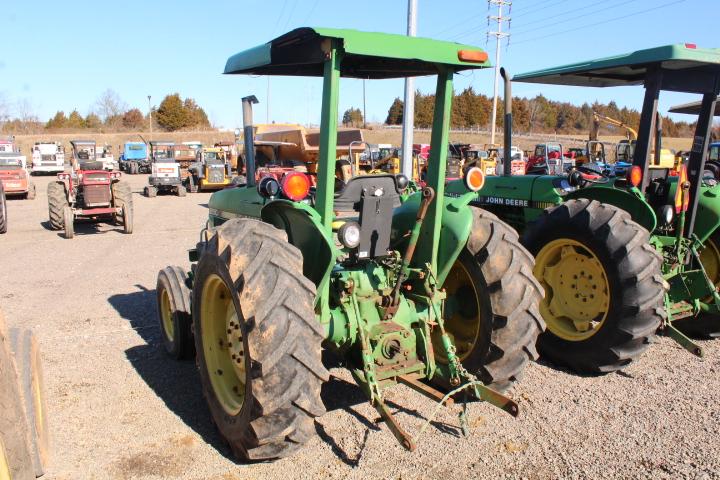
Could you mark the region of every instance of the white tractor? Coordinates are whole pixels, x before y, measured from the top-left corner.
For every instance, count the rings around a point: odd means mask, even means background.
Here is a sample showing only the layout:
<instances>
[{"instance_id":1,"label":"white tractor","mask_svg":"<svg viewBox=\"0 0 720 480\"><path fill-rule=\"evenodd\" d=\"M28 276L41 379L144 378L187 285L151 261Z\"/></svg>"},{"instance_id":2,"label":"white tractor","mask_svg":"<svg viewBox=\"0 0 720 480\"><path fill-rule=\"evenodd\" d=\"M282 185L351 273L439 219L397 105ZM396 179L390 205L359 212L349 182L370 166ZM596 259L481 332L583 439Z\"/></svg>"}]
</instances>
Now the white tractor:
<instances>
[{"instance_id":1,"label":"white tractor","mask_svg":"<svg viewBox=\"0 0 720 480\"><path fill-rule=\"evenodd\" d=\"M35 142L32 151L32 174L45 173L60 173L64 171L65 157L64 148L60 142Z\"/></svg>"}]
</instances>

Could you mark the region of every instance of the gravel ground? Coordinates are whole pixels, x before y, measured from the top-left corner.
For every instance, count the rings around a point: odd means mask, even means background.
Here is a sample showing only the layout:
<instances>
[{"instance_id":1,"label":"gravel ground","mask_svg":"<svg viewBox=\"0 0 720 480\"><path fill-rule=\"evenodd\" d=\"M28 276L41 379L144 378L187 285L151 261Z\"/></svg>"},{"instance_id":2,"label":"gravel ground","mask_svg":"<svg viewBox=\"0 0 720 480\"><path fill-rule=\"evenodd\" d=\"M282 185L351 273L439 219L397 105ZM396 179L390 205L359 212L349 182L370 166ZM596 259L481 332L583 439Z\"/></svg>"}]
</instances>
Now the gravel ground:
<instances>
[{"instance_id":1,"label":"gravel ground","mask_svg":"<svg viewBox=\"0 0 720 480\"><path fill-rule=\"evenodd\" d=\"M47 228L46 186L52 177L37 177L38 199L31 201L8 201L10 232L0 238L1 307L10 325L34 328L42 347L54 455L46 479L106 478L178 478L201 479L282 478L669 478L720 478L720 341L700 342L707 353L703 361L693 357L667 338L660 338L640 362L621 373L597 377L578 377L543 363L530 365L522 382L510 392L522 410L517 420L485 404L470 405L471 433L467 439L460 436L456 411L442 410L413 453L403 451L343 370L332 369L333 378L322 390L328 413L317 421L317 436L297 456L270 464L237 465L213 427L201 393L194 362L174 362L163 354L155 313L155 283L158 270L169 263L187 267L186 250L195 244L204 221L209 193L146 199L140 195L146 175L128 177L135 193L135 233L128 237L111 225L78 226L75 240L66 240ZM388 394L401 423L414 435L433 409L431 402L400 385Z\"/></svg>"}]
</instances>

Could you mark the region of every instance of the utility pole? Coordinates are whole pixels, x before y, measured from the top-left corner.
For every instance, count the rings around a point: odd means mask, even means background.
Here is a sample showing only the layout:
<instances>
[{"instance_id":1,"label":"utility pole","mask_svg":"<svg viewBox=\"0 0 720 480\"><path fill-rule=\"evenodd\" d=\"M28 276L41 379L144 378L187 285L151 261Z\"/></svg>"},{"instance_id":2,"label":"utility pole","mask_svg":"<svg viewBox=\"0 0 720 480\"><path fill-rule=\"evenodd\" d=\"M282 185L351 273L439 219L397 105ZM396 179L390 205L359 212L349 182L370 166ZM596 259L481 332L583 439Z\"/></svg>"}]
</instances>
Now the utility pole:
<instances>
[{"instance_id":1,"label":"utility pole","mask_svg":"<svg viewBox=\"0 0 720 480\"><path fill-rule=\"evenodd\" d=\"M488 26L491 21L497 21L497 31L490 32L486 35L496 37L495 71L494 82L494 87L493 104L491 122L491 143L495 145L496 124L498 95L498 91L500 64L500 44L502 38L507 38L510 36L509 32L502 32L502 22L507 21L509 26L510 16L503 16L503 6L510 8L512 3L510 0L488 0L488 9L497 6L498 11L497 16L493 15L488 15Z\"/></svg>"},{"instance_id":2,"label":"utility pole","mask_svg":"<svg viewBox=\"0 0 720 480\"><path fill-rule=\"evenodd\" d=\"M367 130L366 111L366 91L365 86L366 80L364 79L362 80L363 90L363 128Z\"/></svg>"},{"instance_id":3,"label":"utility pole","mask_svg":"<svg viewBox=\"0 0 720 480\"><path fill-rule=\"evenodd\" d=\"M266 109L266 123L268 124L272 123L270 121L270 77L268 74L267 79L267 88Z\"/></svg>"},{"instance_id":4,"label":"utility pole","mask_svg":"<svg viewBox=\"0 0 720 480\"><path fill-rule=\"evenodd\" d=\"M149 119L150 133L149 137L152 138L153 125L152 116L151 99L151 95L147 95L148 100L149 114Z\"/></svg>"},{"instance_id":5,"label":"utility pole","mask_svg":"<svg viewBox=\"0 0 720 480\"><path fill-rule=\"evenodd\" d=\"M411 180L413 171L412 164L413 131L414 127L414 98L415 94L414 87L414 78L408 77L405 80L402 139L402 151L401 172ZM408 0L407 31L407 35L412 37L416 36L417 22L417 0Z\"/></svg>"}]
</instances>

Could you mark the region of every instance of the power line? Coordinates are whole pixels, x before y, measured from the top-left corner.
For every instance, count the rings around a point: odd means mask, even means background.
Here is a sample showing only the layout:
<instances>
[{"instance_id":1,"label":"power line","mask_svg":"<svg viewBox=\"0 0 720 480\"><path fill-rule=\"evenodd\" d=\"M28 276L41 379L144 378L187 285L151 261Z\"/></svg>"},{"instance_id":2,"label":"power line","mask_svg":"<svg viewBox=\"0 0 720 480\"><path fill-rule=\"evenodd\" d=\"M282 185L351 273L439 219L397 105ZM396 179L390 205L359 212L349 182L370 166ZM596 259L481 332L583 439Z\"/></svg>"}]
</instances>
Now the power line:
<instances>
[{"instance_id":1,"label":"power line","mask_svg":"<svg viewBox=\"0 0 720 480\"><path fill-rule=\"evenodd\" d=\"M295 0L293 4L283 28L283 32L287 31L287 28L290 23L292 19L292 16L297 5L298 1L299 0Z\"/></svg>"},{"instance_id":2,"label":"power line","mask_svg":"<svg viewBox=\"0 0 720 480\"><path fill-rule=\"evenodd\" d=\"M461 25L478 18L485 17L486 13L480 13L482 14L473 15L464 19L463 21L453 23L452 25L440 31L436 31L436 32L429 35L431 37L438 37L445 33L456 29L460 25Z\"/></svg>"},{"instance_id":3,"label":"power line","mask_svg":"<svg viewBox=\"0 0 720 480\"><path fill-rule=\"evenodd\" d=\"M676 0L674 1L665 3L661 5L638 11L633 13L607 19L599 22L595 22L570 29L566 29L557 33L536 37L513 43L516 45L552 37L560 35L590 27L598 26L618 20L622 20L634 16L638 15L670 6L675 4L684 3L686 0Z\"/></svg>"},{"instance_id":4,"label":"power line","mask_svg":"<svg viewBox=\"0 0 720 480\"><path fill-rule=\"evenodd\" d=\"M280 24L280 22L284 15L284 13L286 9L287 4L287 0L284 0L282 9L281 9L277 19L276 22L275 26L273 30L273 37L277 32L278 28Z\"/></svg>"},{"instance_id":5,"label":"power line","mask_svg":"<svg viewBox=\"0 0 720 480\"><path fill-rule=\"evenodd\" d=\"M313 13L319 2L319 0L315 0L313 4L305 18L303 22L303 26L306 26L308 21Z\"/></svg>"},{"instance_id":6,"label":"power line","mask_svg":"<svg viewBox=\"0 0 720 480\"><path fill-rule=\"evenodd\" d=\"M514 9L515 13L522 12L523 12L531 8L533 8L553 0L546 0L543 2L531 2L531 4L523 6L517 7Z\"/></svg>"},{"instance_id":7,"label":"power line","mask_svg":"<svg viewBox=\"0 0 720 480\"><path fill-rule=\"evenodd\" d=\"M602 9L593 11L570 19L568 21L572 20L613 8L624 4L633 2L638 0L623 0L618 4L608 5L608 0L601 0L596 2L581 6L581 7L565 11L556 15L552 15L547 17L542 17L532 21L520 24L520 30L515 30L514 33L519 34L523 32L535 30L536 28L528 29L524 27L540 23L545 23L552 19L553 21L578 11L584 11L589 8L599 5L603 5ZM537 28L547 28L547 25L543 25Z\"/></svg>"},{"instance_id":8,"label":"power line","mask_svg":"<svg viewBox=\"0 0 720 480\"><path fill-rule=\"evenodd\" d=\"M521 17L526 15L532 13L547 9L555 6L559 4L567 2L569 0L560 0L553 3L549 5L543 7L542 4L537 4L532 6L536 7L540 7L542 8L537 8L530 10L525 10L523 11L519 14L515 14L514 17L515 18Z\"/></svg>"},{"instance_id":9,"label":"power line","mask_svg":"<svg viewBox=\"0 0 720 480\"><path fill-rule=\"evenodd\" d=\"M602 0L581 8L568 11L564 13L557 15L556 18L563 17L572 12L579 10L584 10L593 6L602 4L603 6L599 9L588 12L581 15L574 16L567 21L580 19L597 13L606 11L609 8L614 8L638 1L639 0L625 0L613 5L608 5L608 0ZM541 25L541 26L528 29L522 29L514 31L514 35L524 35L530 32L546 29L547 25ZM525 25L529 25L540 22L547 22L550 17L547 17L531 22Z\"/></svg>"}]
</instances>

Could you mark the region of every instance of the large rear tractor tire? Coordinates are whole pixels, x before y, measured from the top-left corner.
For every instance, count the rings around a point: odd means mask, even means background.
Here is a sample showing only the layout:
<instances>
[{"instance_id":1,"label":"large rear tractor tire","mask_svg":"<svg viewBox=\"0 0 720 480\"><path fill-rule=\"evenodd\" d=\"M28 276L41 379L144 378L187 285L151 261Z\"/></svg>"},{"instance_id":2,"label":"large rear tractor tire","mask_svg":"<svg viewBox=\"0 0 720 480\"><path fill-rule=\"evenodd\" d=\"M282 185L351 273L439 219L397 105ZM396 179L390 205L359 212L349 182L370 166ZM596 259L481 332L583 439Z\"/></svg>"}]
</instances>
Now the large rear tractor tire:
<instances>
[{"instance_id":1,"label":"large rear tractor tire","mask_svg":"<svg viewBox=\"0 0 720 480\"><path fill-rule=\"evenodd\" d=\"M9 478L13 480L27 480L35 478L35 470L33 464L27 420L25 415L14 361L12 356L8 334L2 315L0 315L0 443L5 454L0 459L0 474L9 472Z\"/></svg>"},{"instance_id":2,"label":"large rear tractor tire","mask_svg":"<svg viewBox=\"0 0 720 480\"><path fill-rule=\"evenodd\" d=\"M74 238L75 231L74 230L74 214L72 208L67 204L63 209L63 238L70 239Z\"/></svg>"},{"instance_id":3,"label":"large rear tractor tire","mask_svg":"<svg viewBox=\"0 0 720 480\"><path fill-rule=\"evenodd\" d=\"M176 187L175 188L177 196L181 197L185 197L187 193L187 191L184 185L181 184Z\"/></svg>"},{"instance_id":4,"label":"large rear tractor tire","mask_svg":"<svg viewBox=\"0 0 720 480\"><path fill-rule=\"evenodd\" d=\"M191 291L188 286L189 282L188 276L180 267L170 266L159 271L156 291L157 295L158 317L164 345L166 352L175 359L185 359L194 357L195 349L192 333L191 300Z\"/></svg>"},{"instance_id":5,"label":"large rear tractor tire","mask_svg":"<svg viewBox=\"0 0 720 480\"><path fill-rule=\"evenodd\" d=\"M649 231L632 220L627 212L614 206L584 199L568 201L546 212L526 230L522 242L535 257L535 274L545 290L545 297L540 308L548 329L539 339L538 345L541 355L558 364L584 374L595 374L616 371L637 360L650 344L650 340L665 318L664 295L666 286L661 273L661 256L649 245Z\"/></svg>"},{"instance_id":6,"label":"large rear tractor tire","mask_svg":"<svg viewBox=\"0 0 720 480\"><path fill-rule=\"evenodd\" d=\"M523 370L528 362L537 358L536 341L545 326L538 309L543 294L542 289L532 274L533 258L519 242L517 233L494 215L477 207L470 207L473 215L472 233L444 282L447 295L445 326L457 349L457 353L464 367L493 389L504 391L520 378ZM435 353L443 351L440 335L433 335ZM439 355L438 362L447 361Z\"/></svg>"},{"instance_id":7,"label":"large rear tractor tire","mask_svg":"<svg viewBox=\"0 0 720 480\"><path fill-rule=\"evenodd\" d=\"M0 181L0 234L5 234L7 231L7 212L6 199L3 187Z\"/></svg>"},{"instance_id":8,"label":"large rear tractor tire","mask_svg":"<svg viewBox=\"0 0 720 480\"><path fill-rule=\"evenodd\" d=\"M205 246L195 272L192 307L197 361L204 393L215 424L238 458L249 460L270 460L291 455L315 435L314 418L326 413L320 395L321 384L330 378L321 361L321 343L325 334L314 313L315 285L302 274L302 256L299 250L287 242L286 234L270 225L253 219L233 219L220 226Z\"/></svg>"},{"instance_id":9,"label":"large rear tractor tire","mask_svg":"<svg viewBox=\"0 0 720 480\"><path fill-rule=\"evenodd\" d=\"M47 191L48 198L49 220L51 228L55 230L60 230L64 228L64 208L69 205L68 202L66 190L64 184L61 182L53 181L48 184Z\"/></svg>"},{"instance_id":10,"label":"large rear tractor tire","mask_svg":"<svg viewBox=\"0 0 720 480\"><path fill-rule=\"evenodd\" d=\"M42 476L49 462L50 450L49 433L41 357L38 343L32 331L28 329L12 328L9 332L10 344L14 357L18 375L20 389L30 434L31 455L36 478Z\"/></svg>"},{"instance_id":11,"label":"large rear tractor tire","mask_svg":"<svg viewBox=\"0 0 720 480\"><path fill-rule=\"evenodd\" d=\"M673 322L673 325L687 335L696 338L715 338L720 337L720 316L707 313L702 313L695 317L686 318ZM716 289L720 287L720 230L716 230L705 242L703 250L700 253L700 260L709 278L714 285ZM713 303L712 297L708 297L701 300L707 303Z\"/></svg>"}]
</instances>

